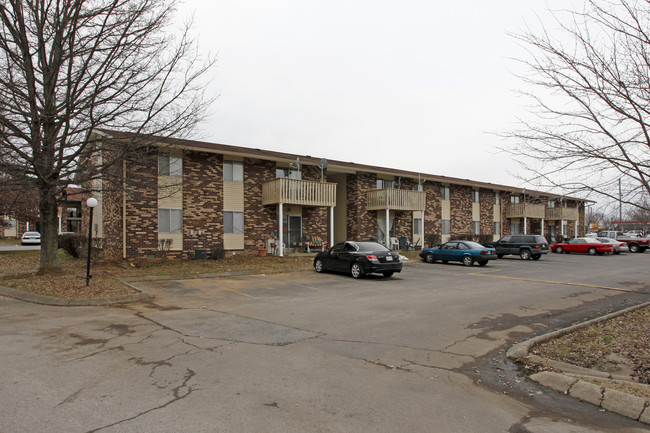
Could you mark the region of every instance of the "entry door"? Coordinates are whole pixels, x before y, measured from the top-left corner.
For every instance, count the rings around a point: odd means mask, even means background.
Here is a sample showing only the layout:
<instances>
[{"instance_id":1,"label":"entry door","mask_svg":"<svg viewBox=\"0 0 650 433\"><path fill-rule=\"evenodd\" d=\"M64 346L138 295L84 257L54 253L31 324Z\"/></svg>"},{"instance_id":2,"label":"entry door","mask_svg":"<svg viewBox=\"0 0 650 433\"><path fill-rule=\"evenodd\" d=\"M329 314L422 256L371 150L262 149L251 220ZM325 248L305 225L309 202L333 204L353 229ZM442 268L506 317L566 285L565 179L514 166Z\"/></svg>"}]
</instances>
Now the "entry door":
<instances>
[{"instance_id":1,"label":"entry door","mask_svg":"<svg viewBox=\"0 0 650 433\"><path fill-rule=\"evenodd\" d=\"M302 217L299 215L283 215L283 221L284 231L283 235L285 244L287 248L301 248L302 230Z\"/></svg>"},{"instance_id":2,"label":"entry door","mask_svg":"<svg viewBox=\"0 0 650 433\"><path fill-rule=\"evenodd\" d=\"M385 235L386 223L385 214L377 217L377 235L378 243L383 244L381 245L386 245L386 233ZM391 214L389 217L389 237L395 237L394 218Z\"/></svg>"}]
</instances>

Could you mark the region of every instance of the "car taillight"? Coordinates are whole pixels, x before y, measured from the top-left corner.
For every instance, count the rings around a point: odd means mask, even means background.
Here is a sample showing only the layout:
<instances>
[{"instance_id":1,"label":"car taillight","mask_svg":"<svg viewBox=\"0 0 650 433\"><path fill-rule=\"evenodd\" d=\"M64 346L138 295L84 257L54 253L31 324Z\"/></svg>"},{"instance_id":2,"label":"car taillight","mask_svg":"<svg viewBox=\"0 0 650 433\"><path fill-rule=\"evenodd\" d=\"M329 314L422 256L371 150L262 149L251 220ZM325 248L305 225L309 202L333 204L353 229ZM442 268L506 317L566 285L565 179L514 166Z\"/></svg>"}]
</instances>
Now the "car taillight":
<instances>
[{"instance_id":1,"label":"car taillight","mask_svg":"<svg viewBox=\"0 0 650 433\"><path fill-rule=\"evenodd\" d=\"M484 250L479 253L482 255L490 254L493 252L489 250Z\"/></svg>"},{"instance_id":2,"label":"car taillight","mask_svg":"<svg viewBox=\"0 0 650 433\"><path fill-rule=\"evenodd\" d=\"M375 255L366 255L366 258L369 260L374 261L372 260L377 261L378 259L379 258Z\"/></svg>"},{"instance_id":3,"label":"car taillight","mask_svg":"<svg viewBox=\"0 0 650 433\"><path fill-rule=\"evenodd\" d=\"M626 244L623 243L620 243L619 246L622 247Z\"/></svg>"},{"instance_id":4,"label":"car taillight","mask_svg":"<svg viewBox=\"0 0 650 433\"><path fill-rule=\"evenodd\" d=\"M536 244L535 247L536 248L538 249L542 247L541 246L540 244Z\"/></svg>"}]
</instances>

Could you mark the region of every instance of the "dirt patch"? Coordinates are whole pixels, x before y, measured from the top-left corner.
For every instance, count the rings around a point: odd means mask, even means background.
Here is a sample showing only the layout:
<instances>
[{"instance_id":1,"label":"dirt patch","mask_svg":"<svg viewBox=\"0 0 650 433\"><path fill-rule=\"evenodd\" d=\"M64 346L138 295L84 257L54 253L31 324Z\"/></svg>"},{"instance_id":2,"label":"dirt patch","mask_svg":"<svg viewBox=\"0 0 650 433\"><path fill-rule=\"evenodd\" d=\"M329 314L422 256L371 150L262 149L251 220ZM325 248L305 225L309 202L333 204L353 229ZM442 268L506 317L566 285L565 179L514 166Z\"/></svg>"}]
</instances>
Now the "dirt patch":
<instances>
[{"instance_id":1,"label":"dirt patch","mask_svg":"<svg viewBox=\"0 0 650 433\"><path fill-rule=\"evenodd\" d=\"M605 321L589 326L539 345L533 347L531 353L542 357L564 362L587 368L591 368L610 373L629 375L636 381L643 384L650 384L650 307L645 307Z\"/></svg>"}]
</instances>

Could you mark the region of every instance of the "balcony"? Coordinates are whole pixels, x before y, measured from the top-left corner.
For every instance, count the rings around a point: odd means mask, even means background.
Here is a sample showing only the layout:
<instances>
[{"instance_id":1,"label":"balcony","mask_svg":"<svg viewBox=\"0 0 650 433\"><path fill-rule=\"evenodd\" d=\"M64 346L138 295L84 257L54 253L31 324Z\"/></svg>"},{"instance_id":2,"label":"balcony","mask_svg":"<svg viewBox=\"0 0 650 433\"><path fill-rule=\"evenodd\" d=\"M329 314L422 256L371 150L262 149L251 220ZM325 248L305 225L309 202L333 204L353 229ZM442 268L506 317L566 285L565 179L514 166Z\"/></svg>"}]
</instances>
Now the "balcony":
<instances>
[{"instance_id":1,"label":"balcony","mask_svg":"<svg viewBox=\"0 0 650 433\"><path fill-rule=\"evenodd\" d=\"M544 218L546 206L543 204L521 203L514 204L508 204L506 208L506 218Z\"/></svg>"},{"instance_id":2,"label":"balcony","mask_svg":"<svg viewBox=\"0 0 650 433\"><path fill-rule=\"evenodd\" d=\"M381 210L385 209L409 211L421 211L425 210L426 194L425 192L409 190L402 190L389 188L370 191L367 194L367 210Z\"/></svg>"},{"instance_id":3,"label":"balcony","mask_svg":"<svg viewBox=\"0 0 650 433\"><path fill-rule=\"evenodd\" d=\"M263 205L272 205L281 203L286 204L309 206L323 206L332 207L336 205L336 184L313 181L298 180L285 178L278 178L263 183L262 188L262 201Z\"/></svg>"},{"instance_id":4,"label":"balcony","mask_svg":"<svg viewBox=\"0 0 650 433\"><path fill-rule=\"evenodd\" d=\"M579 213L577 208L562 207L555 208L546 208L546 214L545 218L548 220L578 220Z\"/></svg>"}]
</instances>

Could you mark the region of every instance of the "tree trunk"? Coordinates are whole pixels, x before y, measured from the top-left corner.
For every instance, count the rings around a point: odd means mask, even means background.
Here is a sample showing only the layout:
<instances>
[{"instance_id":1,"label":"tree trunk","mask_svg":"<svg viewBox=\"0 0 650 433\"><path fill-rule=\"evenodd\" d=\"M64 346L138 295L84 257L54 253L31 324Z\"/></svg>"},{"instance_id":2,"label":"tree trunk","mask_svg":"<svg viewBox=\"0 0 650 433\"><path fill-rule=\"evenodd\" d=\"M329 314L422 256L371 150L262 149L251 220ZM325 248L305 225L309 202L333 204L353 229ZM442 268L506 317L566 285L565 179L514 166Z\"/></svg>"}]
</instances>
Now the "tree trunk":
<instances>
[{"instance_id":1,"label":"tree trunk","mask_svg":"<svg viewBox=\"0 0 650 433\"><path fill-rule=\"evenodd\" d=\"M39 202L40 222L41 243L40 256L40 262L38 274L59 274L62 272L58 253L58 208L56 199L51 191L41 191L40 204Z\"/></svg>"}]
</instances>

